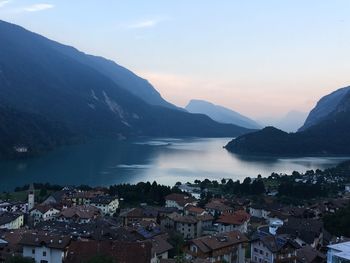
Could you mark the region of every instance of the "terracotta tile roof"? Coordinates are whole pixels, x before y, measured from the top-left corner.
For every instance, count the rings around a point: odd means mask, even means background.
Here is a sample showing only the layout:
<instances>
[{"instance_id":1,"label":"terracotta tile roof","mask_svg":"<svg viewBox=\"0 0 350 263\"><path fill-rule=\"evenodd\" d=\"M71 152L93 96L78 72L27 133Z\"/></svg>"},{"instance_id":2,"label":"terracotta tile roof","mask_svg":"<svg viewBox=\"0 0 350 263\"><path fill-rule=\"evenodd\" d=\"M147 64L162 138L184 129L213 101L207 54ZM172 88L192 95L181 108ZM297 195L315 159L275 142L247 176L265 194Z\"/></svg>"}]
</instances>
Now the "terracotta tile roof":
<instances>
[{"instance_id":1,"label":"terracotta tile roof","mask_svg":"<svg viewBox=\"0 0 350 263\"><path fill-rule=\"evenodd\" d=\"M58 217L63 217L69 219L76 217L83 219L90 219L94 218L100 214L100 210L97 208L93 206L74 206L66 209L64 209L59 213Z\"/></svg>"},{"instance_id":2,"label":"terracotta tile roof","mask_svg":"<svg viewBox=\"0 0 350 263\"><path fill-rule=\"evenodd\" d=\"M214 219L214 217L210 214L205 214L201 215L198 215L197 218L199 221L213 221Z\"/></svg>"},{"instance_id":3,"label":"terracotta tile roof","mask_svg":"<svg viewBox=\"0 0 350 263\"><path fill-rule=\"evenodd\" d=\"M208 252L220 249L238 244L248 242L248 238L243 234L238 231L230 231L232 232L221 233L216 235L200 237L200 238L190 240L190 244L191 243L195 244L198 248L200 250L204 253L208 253Z\"/></svg>"},{"instance_id":4,"label":"terracotta tile roof","mask_svg":"<svg viewBox=\"0 0 350 263\"><path fill-rule=\"evenodd\" d=\"M197 221L196 217L192 216L187 216L181 215L175 212L167 216L172 220L172 221L177 222L193 224L197 223L198 219Z\"/></svg>"},{"instance_id":5,"label":"terracotta tile roof","mask_svg":"<svg viewBox=\"0 0 350 263\"><path fill-rule=\"evenodd\" d=\"M191 213L198 214L200 214L206 211L202 208L191 205L186 205L184 209L187 211Z\"/></svg>"},{"instance_id":6,"label":"terracotta tile roof","mask_svg":"<svg viewBox=\"0 0 350 263\"><path fill-rule=\"evenodd\" d=\"M243 210L239 210L232 213L225 213L221 214L216 222L219 223L227 224L232 225L240 225L249 220L250 219L250 215L246 212Z\"/></svg>"},{"instance_id":7,"label":"terracotta tile roof","mask_svg":"<svg viewBox=\"0 0 350 263\"><path fill-rule=\"evenodd\" d=\"M229 206L224 204L221 200L211 200L210 202L205 205L206 210L207 209L216 210L222 212L230 210L233 210L233 208Z\"/></svg>"},{"instance_id":8,"label":"terracotta tile roof","mask_svg":"<svg viewBox=\"0 0 350 263\"><path fill-rule=\"evenodd\" d=\"M174 247L166 240L166 236L158 235L160 236L156 236L151 239L152 245L152 251L156 253L157 254L161 254L172 249Z\"/></svg>"},{"instance_id":9,"label":"terracotta tile roof","mask_svg":"<svg viewBox=\"0 0 350 263\"><path fill-rule=\"evenodd\" d=\"M137 208L133 208L131 209L126 211L120 214L120 217L133 218L156 218L158 215L158 211L149 209Z\"/></svg>"},{"instance_id":10,"label":"terracotta tile roof","mask_svg":"<svg viewBox=\"0 0 350 263\"><path fill-rule=\"evenodd\" d=\"M72 242L68 250L67 256L66 263L81 263L86 262L90 259L97 255L101 255L113 258L119 263L149 263L152 257L151 252L152 246L151 242L136 242L128 243L130 242L110 241L99 241L89 240L83 241L81 240Z\"/></svg>"},{"instance_id":11,"label":"terracotta tile roof","mask_svg":"<svg viewBox=\"0 0 350 263\"><path fill-rule=\"evenodd\" d=\"M19 243L20 244L24 246L27 246L40 247L44 245L49 248L62 249L66 248L69 245L70 241L70 237L66 236L58 235L51 234L46 232L45 233L41 233L41 232L37 233L33 232L34 233L29 233L23 234L23 236Z\"/></svg>"},{"instance_id":12,"label":"terracotta tile roof","mask_svg":"<svg viewBox=\"0 0 350 263\"><path fill-rule=\"evenodd\" d=\"M15 229L17 230L6 231L2 233L1 232L0 238L6 240L9 244L13 246L17 246L23 237L24 234L30 234L35 231L31 230L21 229Z\"/></svg>"}]
</instances>

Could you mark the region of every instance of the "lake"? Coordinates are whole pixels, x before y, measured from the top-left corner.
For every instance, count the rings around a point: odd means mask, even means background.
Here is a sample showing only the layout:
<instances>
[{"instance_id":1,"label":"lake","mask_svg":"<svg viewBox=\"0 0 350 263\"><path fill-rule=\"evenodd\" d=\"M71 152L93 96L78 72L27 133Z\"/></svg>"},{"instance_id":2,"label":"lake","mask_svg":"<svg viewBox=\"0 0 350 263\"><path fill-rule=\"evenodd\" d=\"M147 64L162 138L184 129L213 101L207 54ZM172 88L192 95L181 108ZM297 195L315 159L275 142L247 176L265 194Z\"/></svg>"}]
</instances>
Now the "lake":
<instances>
[{"instance_id":1,"label":"lake","mask_svg":"<svg viewBox=\"0 0 350 263\"><path fill-rule=\"evenodd\" d=\"M86 144L62 147L37 158L0 162L0 191L11 191L15 187L34 182L46 182L64 185L76 185L85 184L93 186L105 186L122 183L136 183L142 181L154 181L168 185L174 185L177 181L186 182L192 182L197 179L202 180L206 178L220 180L224 178L229 178L241 180L248 176L255 177L259 174L263 176L269 176L272 172L283 173L290 173L295 170L302 172L311 169L321 169L333 166L340 162L349 159L344 157L323 157L283 158L261 157L242 157L228 152L222 148L231 138L187 138L183 139L169 138L145 138L131 141L104 140L91 142Z\"/></svg>"}]
</instances>

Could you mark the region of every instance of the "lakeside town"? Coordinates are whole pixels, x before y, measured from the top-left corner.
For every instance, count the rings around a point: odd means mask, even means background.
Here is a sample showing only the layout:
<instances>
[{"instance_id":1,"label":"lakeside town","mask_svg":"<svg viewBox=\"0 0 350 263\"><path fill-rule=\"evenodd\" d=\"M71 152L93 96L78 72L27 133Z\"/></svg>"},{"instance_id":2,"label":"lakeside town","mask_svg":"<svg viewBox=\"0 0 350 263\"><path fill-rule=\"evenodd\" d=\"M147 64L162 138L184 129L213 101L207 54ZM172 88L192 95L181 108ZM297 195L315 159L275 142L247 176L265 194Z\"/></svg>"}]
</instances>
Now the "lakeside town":
<instances>
[{"instance_id":1,"label":"lakeside town","mask_svg":"<svg viewBox=\"0 0 350 263\"><path fill-rule=\"evenodd\" d=\"M38 262L42 263L71 262L165 263L178 262L217 262L242 263L247 262L258 263L291 262L310 263L333 262L350 262L349 218L350 212L350 183L349 179L350 163L346 162L334 168L307 172L303 174L294 171L292 175L273 174L267 178L258 177L254 179L246 178L242 183L224 179L220 182L207 180L191 183L178 183L173 187L163 186L156 183L140 183L136 185L115 185L108 188L83 186L76 187L45 184L33 184L16 188L14 192L0 194L0 262ZM287 193L279 194L287 188ZM325 195L325 186L329 187ZM297 193L293 187L299 189Z\"/></svg>"}]
</instances>

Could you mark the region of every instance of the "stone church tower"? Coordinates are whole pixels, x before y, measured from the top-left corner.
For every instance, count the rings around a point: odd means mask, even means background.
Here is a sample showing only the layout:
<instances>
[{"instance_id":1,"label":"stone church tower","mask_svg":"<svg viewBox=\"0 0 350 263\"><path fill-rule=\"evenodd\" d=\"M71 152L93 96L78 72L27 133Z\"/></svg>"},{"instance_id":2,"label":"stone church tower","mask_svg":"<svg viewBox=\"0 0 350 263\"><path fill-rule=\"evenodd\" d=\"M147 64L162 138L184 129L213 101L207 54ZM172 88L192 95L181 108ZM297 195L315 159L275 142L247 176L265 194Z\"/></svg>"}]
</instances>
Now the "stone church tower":
<instances>
[{"instance_id":1,"label":"stone church tower","mask_svg":"<svg viewBox=\"0 0 350 263\"><path fill-rule=\"evenodd\" d=\"M29 211L34 208L35 202L35 196L34 185L32 184L31 183L28 191L28 211Z\"/></svg>"}]
</instances>

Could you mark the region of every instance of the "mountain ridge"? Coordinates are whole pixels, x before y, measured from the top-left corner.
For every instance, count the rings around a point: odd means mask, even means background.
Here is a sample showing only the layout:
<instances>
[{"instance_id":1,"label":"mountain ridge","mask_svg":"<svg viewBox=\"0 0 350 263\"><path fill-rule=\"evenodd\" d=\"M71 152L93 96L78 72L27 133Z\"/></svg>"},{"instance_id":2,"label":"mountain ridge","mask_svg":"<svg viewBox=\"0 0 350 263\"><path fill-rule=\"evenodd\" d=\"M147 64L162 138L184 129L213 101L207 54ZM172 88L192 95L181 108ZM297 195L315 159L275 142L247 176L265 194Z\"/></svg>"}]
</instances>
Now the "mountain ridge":
<instances>
[{"instance_id":1,"label":"mountain ridge","mask_svg":"<svg viewBox=\"0 0 350 263\"><path fill-rule=\"evenodd\" d=\"M286 156L297 155L301 156L310 155L345 155L350 154L350 92L345 92L342 97L337 99L338 103L329 113L321 118L305 129L294 133L287 133L273 127L269 127L257 132L253 132L238 137L228 143L225 147L228 151L239 154L258 155L269 155ZM317 113L317 108L323 103L318 104L313 110ZM320 100L328 96L327 95Z\"/></svg>"},{"instance_id":2,"label":"mountain ridge","mask_svg":"<svg viewBox=\"0 0 350 263\"><path fill-rule=\"evenodd\" d=\"M252 129L258 129L262 127L259 124L253 120L237 112L225 107L218 105L212 103L204 100L193 99L189 101L189 102L185 108L188 112L195 113L199 113L204 114L208 116L212 119L218 122L223 123L233 124L247 128Z\"/></svg>"},{"instance_id":3,"label":"mountain ridge","mask_svg":"<svg viewBox=\"0 0 350 263\"><path fill-rule=\"evenodd\" d=\"M66 134L68 138L52 138L52 146L69 140L69 134L79 138L101 137L160 136L188 136L211 137L222 137L243 134L249 130L233 125L220 124L203 115L191 114L168 105L168 106L151 105L118 84L105 74L82 62L90 58L82 52L69 55L56 49L65 49L66 45L56 47L59 43L48 39L35 33L30 32L19 26L0 21L0 33L2 37L0 44L0 105L8 107L15 111L45 119L38 126L48 122L57 123L66 130L60 134ZM4 141L0 148L12 149L13 145ZM30 139L21 144L31 144ZM75 48L69 47L68 53ZM16 119L12 121L21 121L24 119ZM75 56L83 56L79 60Z\"/></svg>"}]
</instances>

